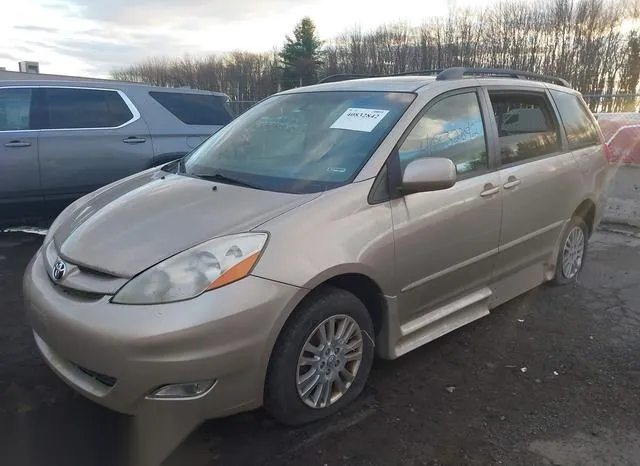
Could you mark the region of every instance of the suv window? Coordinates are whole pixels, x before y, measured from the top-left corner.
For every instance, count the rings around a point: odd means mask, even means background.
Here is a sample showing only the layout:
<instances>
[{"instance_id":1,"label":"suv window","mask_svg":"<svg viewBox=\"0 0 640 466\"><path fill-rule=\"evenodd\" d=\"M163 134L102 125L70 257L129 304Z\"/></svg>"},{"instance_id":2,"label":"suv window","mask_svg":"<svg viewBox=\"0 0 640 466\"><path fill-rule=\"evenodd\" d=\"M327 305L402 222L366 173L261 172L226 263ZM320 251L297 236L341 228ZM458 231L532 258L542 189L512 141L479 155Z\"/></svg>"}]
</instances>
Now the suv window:
<instances>
[{"instance_id":1,"label":"suv window","mask_svg":"<svg viewBox=\"0 0 640 466\"><path fill-rule=\"evenodd\" d=\"M572 150L588 146L601 144L599 133L593 121L584 105L577 96L563 92L551 90L551 94L558 108L567 136L569 147Z\"/></svg>"},{"instance_id":2,"label":"suv window","mask_svg":"<svg viewBox=\"0 0 640 466\"><path fill-rule=\"evenodd\" d=\"M31 98L32 90L28 88L6 88L0 90L0 131L6 131L25 130L30 129L30 120Z\"/></svg>"},{"instance_id":3,"label":"suv window","mask_svg":"<svg viewBox=\"0 0 640 466\"><path fill-rule=\"evenodd\" d=\"M432 105L420 118L416 125L409 133L399 150L399 155L402 171L412 160L428 157L441 157L451 159L456 166L457 173L463 175L488 168L488 159L484 125L477 95L474 91L446 97Z\"/></svg>"},{"instance_id":4,"label":"suv window","mask_svg":"<svg viewBox=\"0 0 640 466\"><path fill-rule=\"evenodd\" d=\"M498 130L501 160L504 165L557 152L560 148L560 141L558 127L546 98L542 95L523 93L490 93L489 94Z\"/></svg>"},{"instance_id":5,"label":"suv window","mask_svg":"<svg viewBox=\"0 0 640 466\"><path fill-rule=\"evenodd\" d=\"M188 125L202 125L223 126L229 123L233 119L227 108L224 97L216 95L200 94L194 94L174 92L160 92L152 91L148 94L175 116L184 123Z\"/></svg>"},{"instance_id":6,"label":"suv window","mask_svg":"<svg viewBox=\"0 0 640 466\"><path fill-rule=\"evenodd\" d=\"M104 90L69 88L46 88L46 95L48 122L47 129L110 128L121 126L133 118L131 111L118 92L111 90Z\"/></svg>"}]
</instances>

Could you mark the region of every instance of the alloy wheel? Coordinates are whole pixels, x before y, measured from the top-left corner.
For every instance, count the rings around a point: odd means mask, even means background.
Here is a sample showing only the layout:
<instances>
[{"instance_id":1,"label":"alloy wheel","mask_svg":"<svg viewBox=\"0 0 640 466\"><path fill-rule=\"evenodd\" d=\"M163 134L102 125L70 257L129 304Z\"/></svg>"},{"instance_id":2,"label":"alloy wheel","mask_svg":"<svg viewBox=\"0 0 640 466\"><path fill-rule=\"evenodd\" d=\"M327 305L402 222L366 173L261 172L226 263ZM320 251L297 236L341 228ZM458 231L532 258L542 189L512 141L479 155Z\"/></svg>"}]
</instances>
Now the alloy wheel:
<instances>
[{"instance_id":1,"label":"alloy wheel","mask_svg":"<svg viewBox=\"0 0 640 466\"><path fill-rule=\"evenodd\" d=\"M303 402L309 407L319 409L332 405L344 395L349 389L356 376L363 357L363 333L357 322L348 315L335 315L324 320L313 330L303 346L299 356L296 377L298 394Z\"/></svg>"},{"instance_id":2,"label":"alloy wheel","mask_svg":"<svg viewBox=\"0 0 640 466\"><path fill-rule=\"evenodd\" d=\"M585 242L585 236L582 228L577 226L572 229L568 235L563 248L562 265L563 274L567 279L571 280L577 275L581 268L584 256Z\"/></svg>"}]
</instances>

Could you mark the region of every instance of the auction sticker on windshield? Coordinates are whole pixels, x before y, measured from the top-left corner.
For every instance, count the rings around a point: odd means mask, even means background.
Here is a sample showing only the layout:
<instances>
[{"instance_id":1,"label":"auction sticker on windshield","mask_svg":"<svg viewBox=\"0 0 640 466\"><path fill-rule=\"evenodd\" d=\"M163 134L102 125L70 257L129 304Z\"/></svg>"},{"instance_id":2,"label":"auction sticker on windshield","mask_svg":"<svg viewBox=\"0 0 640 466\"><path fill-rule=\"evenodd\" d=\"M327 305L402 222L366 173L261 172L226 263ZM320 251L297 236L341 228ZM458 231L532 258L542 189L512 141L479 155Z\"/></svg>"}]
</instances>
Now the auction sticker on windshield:
<instances>
[{"instance_id":1,"label":"auction sticker on windshield","mask_svg":"<svg viewBox=\"0 0 640 466\"><path fill-rule=\"evenodd\" d=\"M329 127L332 129L341 129L366 132L371 132L378 124L389 112L388 110L371 109L363 108L349 108Z\"/></svg>"}]
</instances>

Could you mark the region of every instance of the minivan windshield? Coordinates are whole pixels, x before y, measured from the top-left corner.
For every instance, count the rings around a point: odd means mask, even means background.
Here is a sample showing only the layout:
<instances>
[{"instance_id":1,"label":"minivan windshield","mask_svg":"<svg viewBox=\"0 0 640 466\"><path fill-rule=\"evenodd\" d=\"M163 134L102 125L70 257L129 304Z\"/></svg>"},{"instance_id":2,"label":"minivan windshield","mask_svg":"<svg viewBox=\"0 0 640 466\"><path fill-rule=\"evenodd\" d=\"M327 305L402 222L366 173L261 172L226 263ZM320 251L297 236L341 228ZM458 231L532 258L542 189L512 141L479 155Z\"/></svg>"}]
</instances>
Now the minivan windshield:
<instances>
[{"instance_id":1,"label":"minivan windshield","mask_svg":"<svg viewBox=\"0 0 640 466\"><path fill-rule=\"evenodd\" d=\"M273 96L252 108L212 136L178 164L177 172L192 176L267 190L294 193L309 193L331 189L350 183L416 96L410 93L354 91L325 91L296 93Z\"/></svg>"}]
</instances>

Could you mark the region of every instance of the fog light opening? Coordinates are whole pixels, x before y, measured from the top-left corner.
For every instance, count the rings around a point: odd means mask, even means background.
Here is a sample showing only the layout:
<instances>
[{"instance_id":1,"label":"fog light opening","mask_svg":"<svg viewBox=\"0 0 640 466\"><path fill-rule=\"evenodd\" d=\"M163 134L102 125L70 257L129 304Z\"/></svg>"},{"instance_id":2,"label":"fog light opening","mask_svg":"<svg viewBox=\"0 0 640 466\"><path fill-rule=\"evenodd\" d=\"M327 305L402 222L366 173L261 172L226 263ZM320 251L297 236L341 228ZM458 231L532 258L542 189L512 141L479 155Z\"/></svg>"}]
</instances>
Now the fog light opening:
<instances>
[{"instance_id":1,"label":"fog light opening","mask_svg":"<svg viewBox=\"0 0 640 466\"><path fill-rule=\"evenodd\" d=\"M209 392L215 384L216 380L210 380L208 381L202 381L185 383L171 384L164 385L158 388L146 397L150 399L164 399L187 398L194 398L202 396Z\"/></svg>"}]
</instances>

